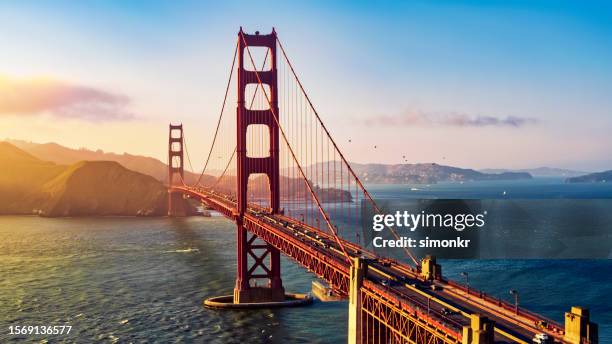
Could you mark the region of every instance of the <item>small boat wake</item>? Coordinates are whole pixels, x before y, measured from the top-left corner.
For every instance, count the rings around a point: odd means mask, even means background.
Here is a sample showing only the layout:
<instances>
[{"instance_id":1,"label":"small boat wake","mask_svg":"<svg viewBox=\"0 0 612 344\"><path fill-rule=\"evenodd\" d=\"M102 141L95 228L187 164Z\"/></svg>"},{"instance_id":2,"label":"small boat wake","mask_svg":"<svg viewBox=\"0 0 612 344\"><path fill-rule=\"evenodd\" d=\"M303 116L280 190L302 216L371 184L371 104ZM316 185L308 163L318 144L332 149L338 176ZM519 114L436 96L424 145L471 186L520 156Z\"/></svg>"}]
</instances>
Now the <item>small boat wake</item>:
<instances>
[{"instance_id":1,"label":"small boat wake","mask_svg":"<svg viewBox=\"0 0 612 344\"><path fill-rule=\"evenodd\" d=\"M180 249L164 251L164 253L193 253L201 251L197 248L187 248L185 249Z\"/></svg>"}]
</instances>

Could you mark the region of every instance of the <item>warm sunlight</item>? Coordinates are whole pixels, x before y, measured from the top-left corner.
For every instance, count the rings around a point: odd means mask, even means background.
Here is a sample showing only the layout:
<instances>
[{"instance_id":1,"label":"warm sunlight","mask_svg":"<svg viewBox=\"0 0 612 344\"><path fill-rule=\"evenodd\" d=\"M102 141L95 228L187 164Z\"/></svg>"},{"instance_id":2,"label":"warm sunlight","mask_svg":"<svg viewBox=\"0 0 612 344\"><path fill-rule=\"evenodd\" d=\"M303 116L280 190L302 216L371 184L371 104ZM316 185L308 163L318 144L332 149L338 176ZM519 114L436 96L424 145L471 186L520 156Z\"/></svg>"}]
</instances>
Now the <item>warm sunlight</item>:
<instances>
[{"instance_id":1,"label":"warm sunlight","mask_svg":"<svg viewBox=\"0 0 612 344\"><path fill-rule=\"evenodd\" d=\"M612 6L606 2L465 0L249 2L231 1L40 1L0 1L0 333L0 343L152 343L547 344L595 344L612 342L612 134Z\"/></svg>"}]
</instances>

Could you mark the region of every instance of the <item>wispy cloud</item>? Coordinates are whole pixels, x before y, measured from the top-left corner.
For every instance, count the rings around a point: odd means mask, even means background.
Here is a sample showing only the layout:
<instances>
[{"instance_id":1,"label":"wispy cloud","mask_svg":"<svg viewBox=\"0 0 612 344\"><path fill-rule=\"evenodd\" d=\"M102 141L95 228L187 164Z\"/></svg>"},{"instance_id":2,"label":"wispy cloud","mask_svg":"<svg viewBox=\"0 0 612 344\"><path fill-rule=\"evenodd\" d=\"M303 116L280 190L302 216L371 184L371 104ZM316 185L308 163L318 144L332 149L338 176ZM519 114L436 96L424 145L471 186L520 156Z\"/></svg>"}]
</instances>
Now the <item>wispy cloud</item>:
<instances>
[{"instance_id":1,"label":"wispy cloud","mask_svg":"<svg viewBox=\"0 0 612 344\"><path fill-rule=\"evenodd\" d=\"M365 120L365 124L370 125L397 126L444 126L467 127L482 127L486 126L503 127L520 127L531 124L537 123L536 119L527 117L509 116L503 117L476 115L470 115L459 113L429 113L417 111L406 111L398 115L392 116L379 116Z\"/></svg>"},{"instance_id":2,"label":"wispy cloud","mask_svg":"<svg viewBox=\"0 0 612 344\"><path fill-rule=\"evenodd\" d=\"M90 121L112 121L133 119L134 115L128 110L130 100L127 96L92 87L72 84L52 79L17 79L0 76L0 115L36 115L47 114L63 118L72 118Z\"/></svg>"}]
</instances>

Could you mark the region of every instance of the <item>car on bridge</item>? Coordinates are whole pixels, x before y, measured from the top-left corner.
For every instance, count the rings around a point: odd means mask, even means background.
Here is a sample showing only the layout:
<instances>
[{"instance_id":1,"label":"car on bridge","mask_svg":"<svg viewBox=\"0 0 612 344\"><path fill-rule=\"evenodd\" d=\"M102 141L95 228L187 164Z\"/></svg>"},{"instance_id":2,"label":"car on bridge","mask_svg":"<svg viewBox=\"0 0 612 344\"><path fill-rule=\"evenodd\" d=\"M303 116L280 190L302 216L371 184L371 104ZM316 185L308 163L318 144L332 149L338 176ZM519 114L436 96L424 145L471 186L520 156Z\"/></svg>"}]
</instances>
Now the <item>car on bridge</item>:
<instances>
[{"instance_id":1,"label":"car on bridge","mask_svg":"<svg viewBox=\"0 0 612 344\"><path fill-rule=\"evenodd\" d=\"M544 333L537 333L532 340L533 343L542 344L553 344L554 342L551 337Z\"/></svg>"}]
</instances>

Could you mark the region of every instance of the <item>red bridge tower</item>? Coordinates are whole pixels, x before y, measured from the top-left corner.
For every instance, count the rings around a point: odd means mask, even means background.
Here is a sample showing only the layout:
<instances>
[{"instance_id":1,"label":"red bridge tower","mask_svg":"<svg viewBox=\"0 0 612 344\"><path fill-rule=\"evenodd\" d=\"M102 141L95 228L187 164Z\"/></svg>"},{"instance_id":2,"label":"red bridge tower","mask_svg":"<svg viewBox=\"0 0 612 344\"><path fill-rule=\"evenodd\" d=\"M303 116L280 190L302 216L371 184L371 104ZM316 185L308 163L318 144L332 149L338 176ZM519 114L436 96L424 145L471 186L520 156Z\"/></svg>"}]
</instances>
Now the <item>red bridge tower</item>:
<instances>
[{"instance_id":1,"label":"red bridge tower","mask_svg":"<svg viewBox=\"0 0 612 344\"><path fill-rule=\"evenodd\" d=\"M168 186L170 187L183 184L184 172L183 128L182 124L176 125L169 124L169 131L168 164ZM168 216L185 216L186 214L184 201L181 193L169 191L168 200Z\"/></svg>"},{"instance_id":2,"label":"red bridge tower","mask_svg":"<svg viewBox=\"0 0 612 344\"><path fill-rule=\"evenodd\" d=\"M268 177L270 190L270 213L278 213L280 204L279 173L279 129L274 116L278 116L279 112L278 103L276 34L274 30L269 35L260 35L258 32L254 35L245 34L241 29L238 35L238 75L237 132L237 254L237 277L234 292L234 303L241 303L283 301L285 296L280 273L280 254L279 250L260 240L254 235L250 236L243 225L243 217L247 207L247 190L248 182L250 174L264 174ZM249 125L266 125L269 129L269 154L265 157L249 157L247 153L247 129ZM272 107L264 110L253 110L245 107L245 92L248 84L259 85L259 80L270 88L265 91L270 100ZM245 69L245 56L248 64L252 64L246 48L251 46L268 48L272 66L269 70L255 71ZM265 287L258 287L250 285L253 279L267 279L269 284ZM249 255L252 259L252 264L249 264ZM269 264L264 263L269 256Z\"/></svg>"}]
</instances>

